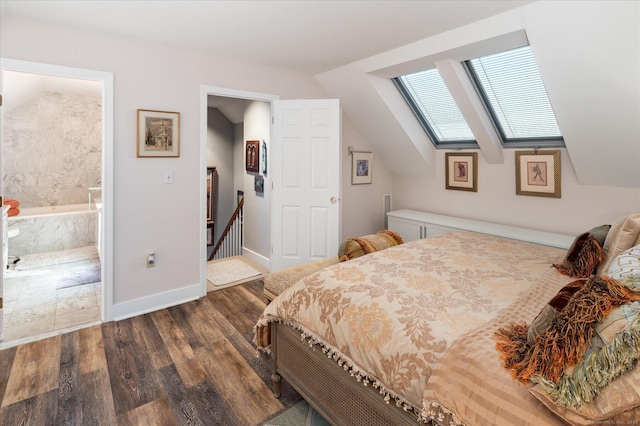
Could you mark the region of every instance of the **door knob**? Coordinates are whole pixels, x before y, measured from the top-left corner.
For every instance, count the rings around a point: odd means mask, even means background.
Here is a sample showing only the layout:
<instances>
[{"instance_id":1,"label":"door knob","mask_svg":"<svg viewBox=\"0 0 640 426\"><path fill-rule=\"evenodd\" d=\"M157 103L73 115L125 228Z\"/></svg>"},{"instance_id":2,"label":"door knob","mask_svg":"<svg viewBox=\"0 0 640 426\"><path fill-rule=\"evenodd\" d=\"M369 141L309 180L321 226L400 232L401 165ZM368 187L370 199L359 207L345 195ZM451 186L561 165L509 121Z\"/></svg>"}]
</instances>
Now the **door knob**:
<instances>
[{"instance_id":1,"label":"door knob","mask_svg":"<svg viewBox=\"0 0 640 426\"><path fill-rule=\"evenodd\" d=\"M335 197L331 197L330 200L331 203L334 204L339 200Z\"/></svg>"}]
</instances>

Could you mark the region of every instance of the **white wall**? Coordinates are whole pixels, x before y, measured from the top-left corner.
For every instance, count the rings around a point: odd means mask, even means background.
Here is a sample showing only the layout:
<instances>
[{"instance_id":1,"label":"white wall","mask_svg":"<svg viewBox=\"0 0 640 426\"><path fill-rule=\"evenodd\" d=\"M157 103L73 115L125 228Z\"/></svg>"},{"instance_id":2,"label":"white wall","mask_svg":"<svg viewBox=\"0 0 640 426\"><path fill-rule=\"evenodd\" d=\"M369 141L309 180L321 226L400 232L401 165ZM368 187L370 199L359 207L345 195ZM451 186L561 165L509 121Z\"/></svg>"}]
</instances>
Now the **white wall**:
<instances>
[{"instance_id":1,"label":"white wall","mask_svg":"<svg viewBox=\"0 0 640 426\"><path fill-rule=\"evenodd\" d=\"M252 101L247 103L244 118L244 142L251 140L256 140L260 141L259 173L246 171L244 161L242 169L244 174L244 194L245 198L244 209L245 220L244 225L244 237L243 252L267 267L270 256L271 241L270 236L270 204L271 194L269 176L264 176L262 165L262 140L270 146L271 120L271 103L261 101ZM254 190L254 176L262 176L264 180L264 193L259 193Z\"/></svg>"},{"instance_id":2,"label":"white wall","mask_svg":"<svg viewBox=\"0 0 640 426\"><path fill-rule=\"evenodd\" d=\"M445 151L437 150L436 169L436 176L432 178L403 175L395 175L393 192L397 208L407 208L546 231L570 235L577 235L595 226L607 223L612 223L624 215L640 212L640 189L582 185L578 182L565 148L561 150L561 199L516 195L515 162L515 150L505 150L505 164L488 164L482 155L478 156L478 193L445 189Z\"/></svg>"},{"instance_id":3,"label":"white wall","mask_svg":"<svg viewBox=\"0 0 640 426\"><path fill-rule=\"evenodd\" d=\"M355 131L348 117L343 113L342 125L342 165L341 169L342 177L342 239L374 233L384 228L383 201L383 195L392 193L393 185L393 177L385 167L384 158L370 145L368 141ZM372 184L351 185L352 164L352 156L348 155L347 146L352 146L355 151L373 151Z\"/></svg>"},{"instance_id":4,"label":"white wall","mask_svg":"<svg viewBox=\"0 0 640 426\"><path fill-rule=\"evenodd\" d=\"M311 98L326 98L327 94L313 77L299 73L226 59L125 38L12 17L0 21L0 50L2 57L114 73L114 189L113 294L114 310L119 317L126 317L200 296L200 241L203 236L200 227L200 147L200 91L202 85L278 95L282 99ZM181 123L180 134L180 158L136 158L136 112L138 108L180 112ZM259 228L247 247L263 256L268 252L268 241L259 237ZM145 269L145 256L150 250L156 252L156 267ZM257 202L250 213L264 219L266 204ZM164 170L174 170L174 184L163 184ZM247 128L244 140L256 137ZM351 215L344 203L343 217ZM379 226L371 224L371 232ZM269 141L268 135L258 137ZM358 204L356 213L364 208Z\"/></svg>"}]
</instances>

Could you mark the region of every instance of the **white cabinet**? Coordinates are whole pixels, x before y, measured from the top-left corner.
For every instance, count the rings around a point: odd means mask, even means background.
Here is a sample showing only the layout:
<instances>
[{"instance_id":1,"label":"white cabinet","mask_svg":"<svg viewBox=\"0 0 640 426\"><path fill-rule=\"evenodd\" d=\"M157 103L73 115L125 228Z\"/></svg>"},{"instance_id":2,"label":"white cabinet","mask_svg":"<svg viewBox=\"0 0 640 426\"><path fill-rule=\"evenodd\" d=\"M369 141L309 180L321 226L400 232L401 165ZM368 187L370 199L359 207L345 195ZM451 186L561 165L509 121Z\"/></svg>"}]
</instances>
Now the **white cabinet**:
<instances>
[{"instance_id":1,"label":"white cabinet","mask_svg":"<svg viewBox=\"0 0 640 426\"><path fill-rule=\"evenodd\" d=\"M575 236L570 236L492 223L435 214L412 210L398 210L388 212L388 228L397 233L407 242L436 235L450 231L470 231L519 240L566 249L570 248Z\"/></svg>"},{"instance_id":2,"label":"white cabinet","mask_svg":"<svg viewBox=\"0 0 640 426\"><path fill-rule=\"evenodd\" d=\"M450 231L458 230L460 229L438 225L433 223L425 222L421 220L410 219L405 217L395 216L391 214L395 212L389 212L388 217L388 225L389 229L399 234L403 239L406 242L428 237Z\"/></svg>"}]
</instances>

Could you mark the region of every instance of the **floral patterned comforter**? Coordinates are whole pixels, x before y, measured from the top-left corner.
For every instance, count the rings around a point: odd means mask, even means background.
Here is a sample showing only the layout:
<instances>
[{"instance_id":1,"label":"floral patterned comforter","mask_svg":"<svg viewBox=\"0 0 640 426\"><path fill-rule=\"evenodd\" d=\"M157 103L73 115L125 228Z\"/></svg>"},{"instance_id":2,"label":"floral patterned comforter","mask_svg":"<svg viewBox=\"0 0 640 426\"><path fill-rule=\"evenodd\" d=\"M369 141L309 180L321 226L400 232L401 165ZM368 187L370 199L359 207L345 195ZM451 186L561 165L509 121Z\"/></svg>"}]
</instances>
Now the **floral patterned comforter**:
<instances>
[{"instance_id":1,"label":"floral patterned comforter","mask_svg":"<svg viewBox=\"0 0 640 426\"><path fill-rule=\"evenodd\" d=\"M269 324L276 321L295 327L309 340L322 346L325 351L358 378L370 383L389 399L414 411L420 409L426 384L434 364L447 350L457 337L490 321L502 310L534 286L538 278L565 255L565 250L482 234L461 231L442 234L400 245L328 267L301 280L285 291L266 307L257 324L255 342L260 349L269 350Z\"/></svg>"}]
</instances>

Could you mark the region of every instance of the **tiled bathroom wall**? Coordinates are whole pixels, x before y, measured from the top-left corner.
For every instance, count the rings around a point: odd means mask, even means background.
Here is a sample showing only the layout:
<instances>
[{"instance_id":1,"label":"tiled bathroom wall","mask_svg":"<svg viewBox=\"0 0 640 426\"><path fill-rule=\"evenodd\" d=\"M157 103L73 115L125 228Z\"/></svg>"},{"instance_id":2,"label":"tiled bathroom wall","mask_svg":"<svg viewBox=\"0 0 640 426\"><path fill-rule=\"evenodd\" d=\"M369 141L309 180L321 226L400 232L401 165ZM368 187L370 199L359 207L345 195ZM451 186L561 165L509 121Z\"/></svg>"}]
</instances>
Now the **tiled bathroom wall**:
<instances>
[{"instance_id":1,"label":"tiled bathroom wall","mask_svg":"<svg viewBox=\"0 0 640 426\"><path fill-rule=\"evenodd\" d=\"M101 110L100 99L85 96L59 93L44 93L4 113L4 144L3 148L4 174L3 181L5 197L16 199L21 202L20 208L76 204L88 202L88 187L101 187Z\"/></svg>"}]
</instances>

